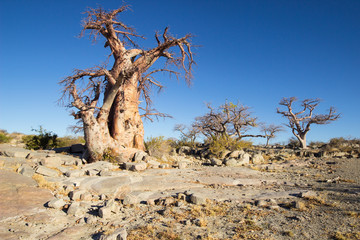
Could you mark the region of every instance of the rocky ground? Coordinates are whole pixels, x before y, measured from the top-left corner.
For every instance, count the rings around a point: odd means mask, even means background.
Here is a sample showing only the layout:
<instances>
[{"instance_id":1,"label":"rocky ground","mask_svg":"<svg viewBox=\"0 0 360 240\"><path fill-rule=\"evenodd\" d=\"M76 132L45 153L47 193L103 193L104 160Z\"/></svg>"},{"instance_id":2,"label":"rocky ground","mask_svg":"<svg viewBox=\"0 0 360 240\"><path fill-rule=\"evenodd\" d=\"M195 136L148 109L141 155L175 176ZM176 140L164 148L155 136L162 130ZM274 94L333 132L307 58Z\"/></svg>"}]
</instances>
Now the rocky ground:
<instances>
[{"instance_id":1,"label":"rocky ground","mask_svg":"<svg viewBox=\"0 0 360 240\"><path fill-rule=\"evenodd\" d=\"M134 162L126 163L121 165L104 162L85 164L80 158L70 154L58 153L51 151L31 151L8 145L0 145L0 239L360 239L360 158L339 157L335 158L327 157L284 157L261 161L247 161L239 156L222 161L198 159L186 156L173 156L174 162L167 162L153 159L139 153Z\"/></svg>"}]
</instances>

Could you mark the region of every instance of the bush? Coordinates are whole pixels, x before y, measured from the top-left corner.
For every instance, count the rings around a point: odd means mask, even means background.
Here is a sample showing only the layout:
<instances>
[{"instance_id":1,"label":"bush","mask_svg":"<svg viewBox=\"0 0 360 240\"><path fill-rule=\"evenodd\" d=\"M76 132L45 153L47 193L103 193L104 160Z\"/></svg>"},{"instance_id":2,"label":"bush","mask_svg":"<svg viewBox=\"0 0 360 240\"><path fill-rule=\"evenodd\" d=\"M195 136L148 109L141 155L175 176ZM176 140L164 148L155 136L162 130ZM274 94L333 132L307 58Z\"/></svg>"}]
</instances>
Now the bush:
<instances>
[{"instance_id":1,"label":"bush","mask_svg":"<svg viewBox=\"0 0 360 240\"><path fill-rule=\"evenodd\" d=\"M217 138L209 139L207 141L209 145L209 149L211 153L219 157L221 153L225 151L226 150L233 151L245 148L249 148L252 147L252 143L253 142L249 141L234 139L233 138L226 136L225 136Z\"/></svg>"},{"instance_id":2,"label":"bush","mask_svg":"<svg viewBox=\"0 0 360 240\"><path fill-rule=\"evenodd\" d=\"M164 136L159 136L157 137L151 137L146 140L148 141L145 141L145 146L146 150L149 154L149 155L157 158L161 158L162 156L166 154L169 155L172 150L172 146L173 140L165 139Z\"/></svg>"},{"instance_id":3,"label":"bush","mask_svg":"<svg viewBox=\"0 0 360 240\"><path fill-rule=\"evenodd\" d=\"M293 149L300 148L300 144L299 140L294 137L291 137L288 141L287 147Z\"/></svg>"},{"instance_id":4,"label":"bush","mask_svg":"<svg viewBox=\"0 0 360 240\"><path fill-rule=\"evenodd\" d=\"M0 143L8 143L11 139L11 137L6 134L8 133L4 130L0 130Z\"/></svg>"},{"instance_id":5,"label":"bush","mask_svg":"<svg viewBox=\"0 0 360 240\"><path fill-rule=\"evenodd\" d=\"M314 141L310 142L308 146L312 148L320 148L324 146L325 144L326 146L326 143L319 141Z\"/></svg>"},{"instance_id":6,"label":"bush","mask_svg":"<svg viewBox=\"0 0 360 240\"><path fill-rule=\"evenodd\" d=\"M27 149L32 149L36 150L41 149L49 149L56 148L58 143L57 135L51 132L44 129L43 129L41 125L38 130L32 129L32 131L34 131L38 133L38 135L32 135L24 136L23 139Z\"/></svg>"},{"instance_id":7,"label":"bush","mask_svg":"<svg viewBox=\"0 0 360 240\"><path fill-rule=\"evenodd\" d=\"M350 151L355 148L356 149L358 149L360 144L360 139L355 139L357 138L351 139L346 139L342 137L338 137L340 138L331 138L328 144L327 149L330 150L335 148L341 151Z\"/></svg>"}]
</instances>

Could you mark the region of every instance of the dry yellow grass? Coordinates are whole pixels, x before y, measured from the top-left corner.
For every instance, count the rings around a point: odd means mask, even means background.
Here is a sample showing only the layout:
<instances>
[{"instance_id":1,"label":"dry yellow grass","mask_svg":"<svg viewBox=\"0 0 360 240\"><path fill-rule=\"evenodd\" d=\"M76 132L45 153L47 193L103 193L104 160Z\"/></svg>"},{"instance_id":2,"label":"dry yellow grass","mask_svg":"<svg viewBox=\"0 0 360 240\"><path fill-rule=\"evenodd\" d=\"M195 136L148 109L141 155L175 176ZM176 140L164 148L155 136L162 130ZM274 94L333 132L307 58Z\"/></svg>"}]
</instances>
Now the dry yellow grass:
<instances>
[{"instance_id":1,"label":"dry yellow grass","mask_svg":"<svg viewBox=\"0 0 360 240\"><path fill-rule=\"evenodd\" d=\"M42 188L48 189L52 191L60 190L59 189L59 188L58 184L51 182L47 181L43 176L38 174L34 174L32 178L37 182L39 187Z\"/></svg>"}]
</instances>

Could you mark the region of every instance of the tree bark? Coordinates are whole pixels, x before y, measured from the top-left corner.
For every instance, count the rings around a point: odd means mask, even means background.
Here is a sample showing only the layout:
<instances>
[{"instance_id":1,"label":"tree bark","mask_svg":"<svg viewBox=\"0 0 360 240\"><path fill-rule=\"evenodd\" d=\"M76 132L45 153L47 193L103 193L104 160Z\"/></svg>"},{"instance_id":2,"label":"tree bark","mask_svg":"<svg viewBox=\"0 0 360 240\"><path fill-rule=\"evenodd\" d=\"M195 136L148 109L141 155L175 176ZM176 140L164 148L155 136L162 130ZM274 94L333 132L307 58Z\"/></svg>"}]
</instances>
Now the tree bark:
<instances>
[{"instance_id":1,"label":"tree bark","mask_svg":"<svg viewBox=\"0 0 360 240\"><path fill-rule=\"evenodd\" d=\"M141 150L145 150L144 141L143 143L144 134L144 130L143 123L139 111L139 94L136 78L137 80L137 76L133 76L133 79L126 84L120 88L118 96L114 104L114 114L110 116L113 121L111 132L112 137L123 144L125 147L136 148Z\"/></svg>"},{"instance_id":2,"label":"tree bark","mask_svg":"<svg viewBox=\"0 0 360 240\"><path fill-rule=\"evenodd\" d=\"M300 147L303 149L307 149L306 136L306 134L301 134L299 135L295 135L297 138L300 144Z\"/></svg>"}]
</instances>

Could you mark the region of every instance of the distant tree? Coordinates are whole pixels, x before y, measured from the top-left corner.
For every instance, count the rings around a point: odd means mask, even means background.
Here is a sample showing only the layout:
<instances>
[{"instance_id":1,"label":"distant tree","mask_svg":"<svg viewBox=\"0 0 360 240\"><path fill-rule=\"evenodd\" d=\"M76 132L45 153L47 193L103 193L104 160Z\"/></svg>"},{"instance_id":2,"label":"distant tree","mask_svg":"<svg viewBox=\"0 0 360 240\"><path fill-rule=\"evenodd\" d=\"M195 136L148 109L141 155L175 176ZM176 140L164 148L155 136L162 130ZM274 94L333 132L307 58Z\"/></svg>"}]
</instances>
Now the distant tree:
<instances>
[{"instance_id":1,"label":"distant tree","mask_svg":"<svg viewBox=\"0 0 360 240\"><path fill-rule=\"evenodd\" d=\"M302 149L307 149L306 140L306 136L309 131L312 124L327 124L340 118L340 114L336 114L336 111L334 107L330 107L328 114L314 114L314 109L320 104L320 99L306 99L301 102L301 109L294 112L293 107L293 103L299 100L295 97L288 98L284 98L278 103L282 106L286 106L286 110L282 111L277 107L277 112L287 118L289 122L286 126L290 127L292 132L298 140Z\"/></svg>"},{"instance_id":2,"label":"distant tree","mask_svg":"<svg viewBox=\"0 0 360 240\"><path fill-rule=\"evenodd\" d=\"M167 116L151 109L151 99L150 95L152 87L162 88L161 83L155 80L154 74L161 72L167 72L179 78L179 73L168 68L150 69L157 60L162 58L166 60L166 67L176 66L184 70L186 82L190 84L193 61L189 34L181 38L172 37L166 28L161 36L156 32L155 37L158 46L147 50L139 47L134 39L143 37L136 33L134 29L120 21L118 15L126 10L128 6L124 6L108 12L101 8L89 9L85 12L86 17L83 21L82 37L86 31L94 42L101 36L105 41L105 48L110 47L109 57L113 56L113 65L109 70L104 66L99 66L82 70L76 69L73 74L60 82L63 87L63 94L61 101L70 102L69 106L78 110L72 114L77 119L81 119L90 161L95 161L101 159L105 152L110 152L128 157L138 149L144 150L144 131L142 117L151 119L152 116ZM144 105L140 105L140 98L144 100ZM143 109L143 115L138 111Z\"/></svg>"},{"instance_id":3,"label":"distant tree","mask_svg":"<svg viewBox=\"0 0 360 240\"><path fill-rule=\"evenodd\" d=\"M261 127L261 131L263 132L266 139L266 147L268 146L270 139L272 139L276 137L276 133L280 132L284 130L282 126L272 124L268 125L263 124Z\"/></svg>"},{"instance_id":4,"label":"distant tree","mask_svg":"<svg viewBox=\"0 0 360 240\"><path fill-rule=\"evenodd\" d=\"M181 140L182 140L191 144L190 145L194 146L195 144L196 139L199 135L201 130L194 126L188 127L183 124L176 124L174 128L174 131L176 131L180 132L181 136Z\"/></svg>"},{"instance_id":5,"label":"distant tree","mask_svg":"<svg viewBox=\"0 0 360 240\"><path fill-rule=\"evenodd\" d=\"M238 104L235 104L226 102L225 104L221 105L218 109L214 109L210 104L207 104L207 108L209 109L209 112L203 116L197 117L193 126L202 131L200 132L210 139L228 138L232 138L241 139L245 137L265 137L262 135L256 135L244 134L251 128L257 126L257 118L253 117L249 111L249 107Z\"/></svg>"}]
</instances>

